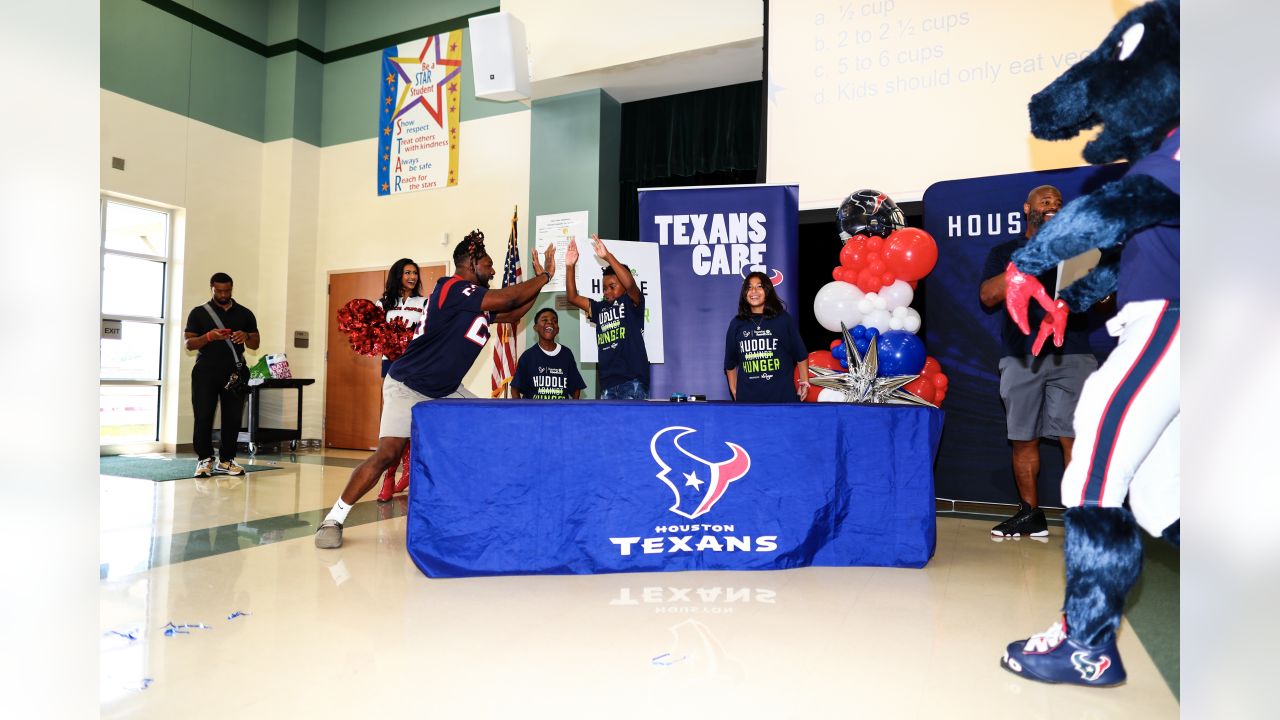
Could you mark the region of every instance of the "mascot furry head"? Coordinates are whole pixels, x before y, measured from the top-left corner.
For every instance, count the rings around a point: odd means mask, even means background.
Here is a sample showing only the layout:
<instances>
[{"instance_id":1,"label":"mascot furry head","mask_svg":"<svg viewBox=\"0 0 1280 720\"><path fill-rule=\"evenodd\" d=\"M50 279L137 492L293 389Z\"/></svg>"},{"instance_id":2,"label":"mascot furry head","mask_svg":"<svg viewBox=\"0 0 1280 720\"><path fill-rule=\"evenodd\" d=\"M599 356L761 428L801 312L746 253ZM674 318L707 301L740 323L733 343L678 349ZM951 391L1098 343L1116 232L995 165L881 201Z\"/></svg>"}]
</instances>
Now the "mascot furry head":
<instances>
[{"instance_id":1,"label":"mascot furry head","mask_svg":"<svg viewBox=\"0 0 1280 720\"><path fill-rule=\"evenodd\" d=\"M1158 0L1132 10L1121 19L1098 48L1033 97L1029 106L1032 134L1046 140L1069 138L1101 124L1099 135L1086 145L1083 155L1091 164L1122 160L1138 161L1157 149L1178 126L1180 117L1179 52L1179 0ZM1068 310L1083 311L1116 290L1120 250L1127 238L1141 229L1165 222L1177 222L1179 211L1178 190L1143 173L1132 173L1070 203L1022 249L1015 253L1009 273L1008 309L1024 333L1029 333L1025 306L1033 297L1048 310L1035 351L1050 333L1060 347ZM1063 290L1060 302L1054 302L1033 276L1094 247L1103 251L1103 257L1093 272Z\"/></svg>"},{"instance_id":2,"label":"mascot furry head","mask_svg":"<svg viewBox=\"0 0 1280 720\"><path fill-rule=\"evenodd\" d=\"M1096 50L1034 96L1029 107L1033 135L1043 139L1063 139L1100 124L1100 134L1085 146L1084 159L1097 164L1123 159L1133 162L1126 175L1068 204L1013 255L1006 272L1006 307L1024 333L1028 333L1027 306L1033 298L1047 309L1032 351L1037 353L1050 335L1060 347L1069 309L1083 310L1114 291L1121 314L1108 327L1120 340L1110 357L1086 382L1074 415L1076 437L1073 457L1063 477L1066 591L1062 617L1045 632L1009 645L1000 663L1013 673L1038 681L1101 687L1123 683L1127 677L1114 641L1126 598L1141 571L1142 545L1137 525L1178 544L1178 453L1179 261L1180 255L1179 0L1157 0L1126 13ZM1099 266L1052 299L1034 276L1093 247L1103 251ZM1144 469L1142 492L1128 493Z\"/></svg>"},{"instance_id":3,"label":"mascot furry head","mask_svg":"<svg viewBox=\"0 0 1280 720\"><path fill-rule=\"evenodd\" d=\"M1091 164L1103 164L1125 159L1134 161L1154 150L1179 122L1179 1L1155 2L1136 8L1123 17L1099 47L1031 99L1029 106L1032 135L1043 140L1068 139L1101 123L1101 134L1086 145L1082 157Z\"/></svg>"}]
</instances>

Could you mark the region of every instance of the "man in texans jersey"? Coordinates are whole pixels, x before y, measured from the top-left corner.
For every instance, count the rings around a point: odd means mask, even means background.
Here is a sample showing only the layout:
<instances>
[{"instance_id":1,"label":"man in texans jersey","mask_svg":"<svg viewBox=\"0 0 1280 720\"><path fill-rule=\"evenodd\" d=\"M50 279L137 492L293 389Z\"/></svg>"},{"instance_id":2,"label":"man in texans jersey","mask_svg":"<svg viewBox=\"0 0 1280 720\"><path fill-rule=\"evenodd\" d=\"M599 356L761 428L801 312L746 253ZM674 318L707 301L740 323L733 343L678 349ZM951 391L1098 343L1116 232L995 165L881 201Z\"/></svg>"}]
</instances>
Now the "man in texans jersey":
<instances>
[{"instance_id":1,"label":"man in texans jersey","mask_svg":"<svg viewBox=\"0 0 1280 720\"><path fill-rule=\"evenodd\" d=\"M410 435L412 407L419 402L448 397L475 397L460 384L489 337L488 327L491 322L515 323L531 308L541 288L555 275L554 245L548 245L544 266L533 256L534 274L530 280L500 289L487 289L496 272L491 258L485 250L483 233L476 229L457 245L453 255L456 272L452 277L440 278L428 301L427 327L392 365L383 385L383 403L377 451L354 470L341 496L315 534L316 548L336 548L342 545L342 527L352 506L375 485L379 476L399 458Z\"/></svg>"}]
</instances>

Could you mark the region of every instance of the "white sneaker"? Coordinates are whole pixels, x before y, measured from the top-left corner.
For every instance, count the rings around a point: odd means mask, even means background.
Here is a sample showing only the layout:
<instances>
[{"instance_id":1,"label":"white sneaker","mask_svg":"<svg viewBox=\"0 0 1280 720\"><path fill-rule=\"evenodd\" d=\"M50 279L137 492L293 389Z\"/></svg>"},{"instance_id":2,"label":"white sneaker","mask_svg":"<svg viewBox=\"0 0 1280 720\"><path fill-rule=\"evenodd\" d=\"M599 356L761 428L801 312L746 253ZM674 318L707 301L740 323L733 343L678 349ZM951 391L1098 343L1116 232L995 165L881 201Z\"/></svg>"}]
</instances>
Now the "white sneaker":
<instances>
[{"instance_id":1,"label":"white sneaker","mask_svg":"<svg viewBox=\"0 0 1280 720\"><path fill-rule=\"evenodd\" d=\"M213 459L211 458L199 459L193 476L199 478L207 478L211 476L212 472Z\"/></svg>"},{"instance_id":2,"label":"white sneaker","mask_svg":"<svg viewBox=\"0 0 1280 720\"><path fill-rule=\"evenodd\" d=\"M238 476L246 474L244 468L236 463L234 459L218 462L214 468L214 473Z\"/></svg>"}]
</instances>

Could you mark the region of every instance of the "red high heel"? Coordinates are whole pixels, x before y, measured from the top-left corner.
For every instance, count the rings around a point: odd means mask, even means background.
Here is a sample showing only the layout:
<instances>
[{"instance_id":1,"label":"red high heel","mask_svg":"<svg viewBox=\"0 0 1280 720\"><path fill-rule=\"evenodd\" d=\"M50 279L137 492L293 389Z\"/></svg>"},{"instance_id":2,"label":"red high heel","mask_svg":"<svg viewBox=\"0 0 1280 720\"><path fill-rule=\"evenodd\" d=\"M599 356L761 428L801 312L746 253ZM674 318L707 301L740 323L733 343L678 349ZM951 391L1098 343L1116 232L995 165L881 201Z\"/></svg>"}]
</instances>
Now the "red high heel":
<instances>
[{"instance_id":1,"label":"red high heel","mask_svg":"<svg viewBox=\"0 0 1280 720\"><path fill-rule=\"evenodd\" d=\"M402 468L400 481L394 485L393 493L397 494L406 490L408 486L410 477L410 458L409 445L407 442L401 459L401 463Z\"/></svg>"},{"instance_id":2,"label":"red high heel","mask_svg":"<svg viewBox=\"0 0 1280 720\"><path fill-rule=\"evenodd\" d=\"M394 465L387 470L384 476L382 487L377 496L377 502L382 503L387 503L391 501L394 494L399 491L395 487L395 473L398 466Z\"/></svg>"}]
</instances>

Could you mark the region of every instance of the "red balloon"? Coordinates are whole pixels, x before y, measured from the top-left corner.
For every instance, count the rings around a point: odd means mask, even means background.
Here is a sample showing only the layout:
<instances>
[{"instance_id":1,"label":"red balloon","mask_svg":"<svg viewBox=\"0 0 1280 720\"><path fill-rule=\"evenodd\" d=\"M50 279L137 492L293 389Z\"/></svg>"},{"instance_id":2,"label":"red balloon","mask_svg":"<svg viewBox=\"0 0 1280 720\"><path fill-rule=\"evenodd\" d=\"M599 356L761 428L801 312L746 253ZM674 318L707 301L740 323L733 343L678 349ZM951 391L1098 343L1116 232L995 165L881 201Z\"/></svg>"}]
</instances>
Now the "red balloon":
<instances>
[{"instance_id":1,"label":"red balloon","mask_svg":"<svg viewBox=\"0 0 1280 720\"><path fill-rule=\"evenodd\" d=\"M833 351L835 348L843 343L843 338L839 338L834 340L830 344L829 348Z\"/></svg>"},{"instance_id":2,"label":"red balloon","mask_svg":"<svg viewBox=\"0 0 1280 720\"><path fill-rule=\"evenodd\" d=\"M906 281L912 289L913 291L916 290L918 282L917 280L909 280L911 281Z\"/></svg>"},{"instance_id":3,"label":"red balloon","mask_svg":"<svg viewBox=\"0 0 1280 720\"><path fill-rule=\"evenodd\" d=\"M891 272L886 272L882 274L881 279L882 286L888 286L893 284L897 279Z\"/></svg>"},{"instance_id":4,"label":"red balloon","mask_svg":"<svg viewBox=\"0 0 1280 720\"><path fill-rule=\"evenodd\" d=\"M881 288L879 279L868 269L863 269L858 275L855 285L865 293L876 292Z\"/></svg>"},{"instance_id":5,"label":"red balloon","mask_svg":"<svg viewBox=\"0 0 1280 720\"><path fill-rule=\"evenodd\" d=\"M871 262L868 266L868 268L873 275L878 276L883 275L886 271L885 264L881 261L877 260Z\"/></svg>"},{"instance_id":6,"label":"red balloon","mask_svg":"<svg viewBox=\"0 0 1280 720\"><path fill-rule=\"evenodd\" d=\"M910 281L922 278L934 268L938 256L936 243L928 233L920 229L907 227L897 230L891 235L886 243L884 252L886 264L899 278Z\"/></svg>"},{"instance_id":7,"label":"red balloon","mask_svg":"<svg viewBox=\"0 0 1280 720\"><path fill-rule=\"evenodd\" d=\"M865 235L861 234L856 234L851 237L850 242L858 242L861 244L865 244L866 240L868 240L870 236Z\"/></svg>"},{"instance_id":8,"label":"red balloon","mask_svg":"<svg viewBox=\"0 0 1280 720\"><path fill-rule=\"evenodd\" d=\"M902 388L928 402L935 402L935 395L936 391L932 383L929 383L924 377L920 377L904 386Z\"/></svg>"},{"instance_id":9,"label":"red balloon","mask_svg":"<svg viewBox=\"0 0 1280 720\"><path fill-rule=\"evenodd\" d=\"M934 404L940 407L946 395L946 389L937 389L935 395Z\"/></svg>"},{"instance_id":10,"label":"red balloon","mask_svg":"<svg viewBox=\"0 0 1280 720\"><path fill-rule=\"evenodd\" d=\"M949 378L944 374L938 373L929 377L929 379L938 390L945 391L949 384Z\"/></svg>"},{"instance_id":11,"label":"red balloon","mask_svg":"<svg viewBox=\"0 0 1280 720\"><path fill-rule=\"evenodd\" d=\"M921 372L922 375L927 375L941 372L941 368L936 358L927 355L923 369Z\"/></svg>"},{"instance_id":12,"label":"red balloon","mask_svg":"<svg viewBox=\"0 0 1280 720\"><path fill-rule=\"evenodd\" d=\"M865 245L868 252L875 253L879 253L883 251L884 247L884 240L877 236L871 236L865 241Z\"/></svg>"},{"instance_id":13,"label":"red balloon","mask_svg":"<svg viewBox=\"0 0 1280 720\"><path fill-rule=\"evenodd\" d=\"M841 266L837 266L832 270L832 274L833 280L840 281L844 281L845 269Z\"/></svg>"},{"instance_id":14,"label":"red balloon","mask_svg":"<svg viewBox=\"0 0 1280 720\"><path fill-rule=\"evenodd\" d=\"M844 370L829 350L813 351L808 355L808 362L810 367L818 367L840 371Z\"/></svg>"},{"instance_id":15,"label":"red balloon","mask_svg":"<svg viewBox=\"0 0 1280 720\"><path fill-rule=\"evenodd\" d=\"M860 268L865 261L865 255L864 242L858 239L854 239L844 245L840 252L839 257L841 265L848 268L856 270Z\"/></svg>"}]
</instances>

